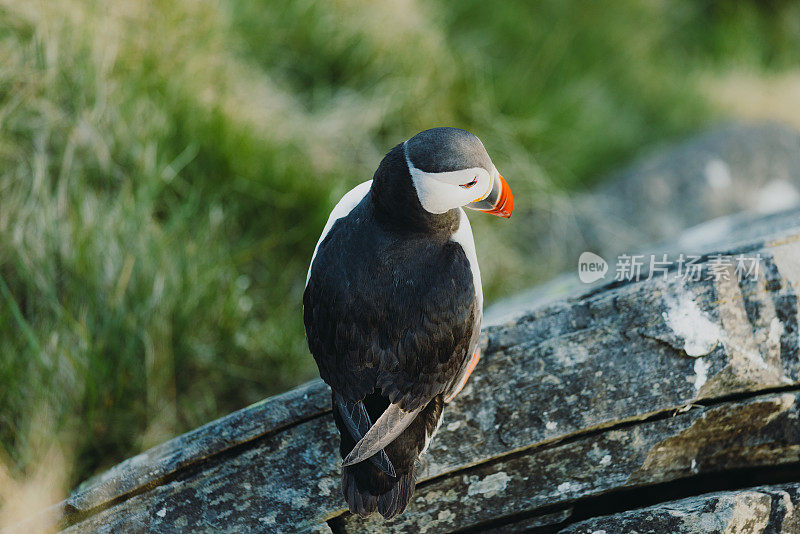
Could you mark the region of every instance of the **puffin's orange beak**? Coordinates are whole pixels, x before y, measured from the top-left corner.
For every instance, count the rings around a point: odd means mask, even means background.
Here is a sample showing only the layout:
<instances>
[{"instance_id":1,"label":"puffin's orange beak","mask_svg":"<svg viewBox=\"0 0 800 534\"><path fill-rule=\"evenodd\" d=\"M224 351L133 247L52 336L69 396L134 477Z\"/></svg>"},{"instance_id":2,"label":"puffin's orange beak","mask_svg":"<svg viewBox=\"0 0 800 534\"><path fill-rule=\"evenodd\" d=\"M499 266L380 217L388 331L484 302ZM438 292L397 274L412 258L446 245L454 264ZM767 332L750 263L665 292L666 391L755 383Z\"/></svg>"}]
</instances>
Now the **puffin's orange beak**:
<instances>
[{"instance_id":1,"label":"puffin's orange beak","mask_svg":"<svg viewBox=\"0 0 800 534\"><path fill-rule=\"evenodd\" d=\"M513 209L513 195L508 184L504 178L498 174L489 193L483 198L467 205L467 207L498 216L508 218L511 216Z\"/></svg>"},{"instance_id":2,"label":"puffin's orange beak","mask_svg":"<svg viewBox=\"0 0 800 534\"><path fill-rule=\"evenodd\" d=\"M502 176L498 174L498 179L500 186L500 192L498 200L493 208L484 212L510 219L513 209L513 195L507 182Z\"/></svg>"}]
</instances>

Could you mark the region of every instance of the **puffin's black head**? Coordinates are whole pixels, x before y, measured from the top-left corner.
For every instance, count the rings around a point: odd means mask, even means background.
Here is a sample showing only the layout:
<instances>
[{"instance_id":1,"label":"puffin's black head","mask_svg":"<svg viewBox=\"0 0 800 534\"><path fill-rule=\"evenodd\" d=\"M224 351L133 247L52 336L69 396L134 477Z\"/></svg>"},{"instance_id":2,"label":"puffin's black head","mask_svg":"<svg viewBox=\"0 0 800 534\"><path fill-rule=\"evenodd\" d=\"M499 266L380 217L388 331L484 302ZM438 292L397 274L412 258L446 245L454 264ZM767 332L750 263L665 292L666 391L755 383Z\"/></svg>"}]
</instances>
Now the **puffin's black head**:
<instances>
[{"instance_id":1,"label":"puffin's black head","mask_svg":"<svg viewBox=\"0 0 800 534\"><path fill-rule=\"evenodd\" d=\"M430 213L443 213L462 206L509 218L513 209L513 197L509 187L492 162L481 141L474 135L464 130L450 127L438 127L420 132L403 144L405 159L419 200L423 208Z\"/></svg>"},{"instance_id":2,"label":"puffin's black head","mask_svg":"<svg viewBox=\"0 0 800 534\"><path fill-rule=\"evenodd\" d=\"M437 127L419 133L405 142L405 152L409 160L415 168L426 173L441 173L458 171L470 168L482 168L489 173L494 167L481 141L474 135L464 130L451 127Z\"/></svg>"},{"instance_id":3,"label":"puffin's black head","mask_svg":"<svg viewBox=\"0 0 800 534\"><path fill-rule=\"evenodd\" d=\"M513 208L513 197L509 187L492 162L480 140L468 131L449 127L440 127L423 131L392 149L381 163L373 178L372 200L377 208L376 214L380 220L399 228L418 229L457 226L459 218L455 208L466 207L509 218Z\"/></svg>"}]
</instances>

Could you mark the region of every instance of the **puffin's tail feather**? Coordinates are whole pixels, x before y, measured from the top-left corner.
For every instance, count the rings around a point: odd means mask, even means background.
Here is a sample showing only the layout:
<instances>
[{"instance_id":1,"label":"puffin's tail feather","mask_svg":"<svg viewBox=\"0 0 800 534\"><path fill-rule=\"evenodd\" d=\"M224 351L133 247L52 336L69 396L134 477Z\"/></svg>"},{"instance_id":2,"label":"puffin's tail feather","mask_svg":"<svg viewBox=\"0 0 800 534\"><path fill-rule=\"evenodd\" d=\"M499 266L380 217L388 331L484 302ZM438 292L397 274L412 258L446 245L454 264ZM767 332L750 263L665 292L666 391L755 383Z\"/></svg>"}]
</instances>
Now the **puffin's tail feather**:
<instances>
[{"instance_id":1,"label":"puffin's tail feather","mask_svg":"<svg viewBox=\"0 0 800 534\"><path fill-rule=\"evenodd\" d=\"M394 486L390 491L378 497L378 501L377 508L379 512L385 519L389 519L403 512L406 508L414 492L416 475L416 470L415 468L408 472L401 474Z\"/></svg>"},{"instance_id":2,"label":"puffin's tail feather","mask_svg":"<svg viewBox=\"0 0 800 534\"><path fill-rule=\"evenodd\" d=\"M368 491L359 489L356 479L355 470L353 467L345 467L342 472L342 487L345 498L351 512L362 517L367 517L377 509L379 498Z\"/></svg>"},{"instance_id":3,"label":"puffin's tail feather","mask_svg":"<svg viewBox=\"0 0 800 534\"><path fill-rule=\"evenodd\" d=\"M377 510L385 519L389 519L403 512L406 508L414 492L416 477L416 469L400 474L393 486L386 492L378 496L374 495L367 490L359 488L355 467L348 466L343 469L342 476L343 493L351 512L362 517L367 517Z\"/></svg>"}]
</instances>

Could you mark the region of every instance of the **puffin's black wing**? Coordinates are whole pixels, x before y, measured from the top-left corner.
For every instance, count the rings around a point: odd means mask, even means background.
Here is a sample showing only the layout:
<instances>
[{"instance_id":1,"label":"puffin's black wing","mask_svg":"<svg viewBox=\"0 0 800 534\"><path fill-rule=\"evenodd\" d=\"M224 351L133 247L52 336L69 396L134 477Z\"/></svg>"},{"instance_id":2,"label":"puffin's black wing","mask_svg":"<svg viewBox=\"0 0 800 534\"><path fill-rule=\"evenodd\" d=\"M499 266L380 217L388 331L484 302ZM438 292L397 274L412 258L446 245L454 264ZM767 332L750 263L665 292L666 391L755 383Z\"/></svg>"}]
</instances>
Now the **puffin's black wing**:
<instances>
[{"instance_id":1,"label":"puffin's black wing","mask_svg":"<svg viewBox=\"0 0 800 534\"><path fill-rule=\"evenodd\" d=\"M433 238L428 235L401 235L383 230L370 216L370 205L366 198L349 213L335 223L318 247L304 295L304 320L309 347L317 363L323 380L346 400L354 402L377 390L405 412L415 411L424 406L435 396L448 391L459 378L476 340L480 314L470 266L462 246L450 240L449 234Z\"/></svg>"},{"instance_id":2,"label":"puffin's black wing","mask_svg":"<svg viewBox=\"0 0 800 534\"><path fill-rule=\"evenodd\" d=\"M344 424L348 431L355 441L360 442L364 436L372 426L371 420L364 404L360 401L354 402L346 401L341 395L334 391L333 393L334 409L338 411ZM383 472L392 477L397 476L394 467L382 447L381 450L370 457L370 461Z\"/></svg>"}]
</instances>

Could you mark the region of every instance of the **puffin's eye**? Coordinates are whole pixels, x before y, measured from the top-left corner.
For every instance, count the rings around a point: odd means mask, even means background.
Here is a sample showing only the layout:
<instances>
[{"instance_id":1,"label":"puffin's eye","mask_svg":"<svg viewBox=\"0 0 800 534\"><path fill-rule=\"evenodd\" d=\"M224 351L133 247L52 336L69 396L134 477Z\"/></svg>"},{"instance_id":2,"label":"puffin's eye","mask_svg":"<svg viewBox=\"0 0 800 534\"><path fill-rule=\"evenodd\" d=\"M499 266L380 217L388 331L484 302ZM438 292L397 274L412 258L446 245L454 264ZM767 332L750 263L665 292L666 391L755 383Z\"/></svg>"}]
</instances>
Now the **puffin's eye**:
<instances>
[{"instance_id":1,"label":"puffin's eye","mask_svg":"<svg viewBox=\"0 0 800 534\"><path fill-rule=\"evenodd\" d=\"M476 175L471 182L464 184L460 184L460 187L467 189L471 188L472 187L477 184L478 178Z\"/></svg>"}]
</instances>

